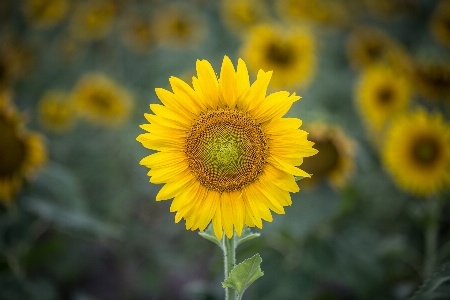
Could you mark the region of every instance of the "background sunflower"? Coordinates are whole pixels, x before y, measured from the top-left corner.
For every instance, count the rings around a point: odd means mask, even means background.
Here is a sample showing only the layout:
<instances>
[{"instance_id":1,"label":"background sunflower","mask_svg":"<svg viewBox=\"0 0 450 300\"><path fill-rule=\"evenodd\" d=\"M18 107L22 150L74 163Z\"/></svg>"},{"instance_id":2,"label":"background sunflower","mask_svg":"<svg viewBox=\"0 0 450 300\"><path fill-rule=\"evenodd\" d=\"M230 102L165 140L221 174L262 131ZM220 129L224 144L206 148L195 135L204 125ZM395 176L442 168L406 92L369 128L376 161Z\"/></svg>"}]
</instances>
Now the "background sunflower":
<instances>
[{"instance_id":1,"label":"background sunflower","mask_svg":"<svg viewBox=\"0 0 450 300\"><path fill-rule=\"evenodd\" d=\"M0 299L73 300L127 299L216 300L223 297L221 258L213 245L174 221L175 217L194 226L196 220L175 200L156 202L156 196L169 183L151 184L147 181L179 167L178 163L165 167L149 169L138 164L144 157L155 154L135 140L137 136L158 126L146 124L143 113L151 113L148 105L162 105L154 88L172 91L171 76L183 79L185 91L197 90L201 77L218 78L225 54L236 65L240 57L248 65L249 83L259 82L258 70L274 71L266 95L282 90L302 96L285 115L285 119L301 119L311 141L315 135L308 125L325 124L324 139L336 144L337 154L347 153L352 171L339 170L334 174L343 184L318 184L313 188L301 187L300 193L290 193L290 207L263 205L260 211L263 229L253 228L261 237L238 247L237 262L258 251L263 259L264 275L245 292L244 299L271 300L275 299L416 300L424 299L441 300L438 296L450 294L447 284L450 231L450 191L445 180L446 168L425 169L426 180L416 174L417 166L404 155L399 159L384 159L408 148L424 127L436 133L435 141L443 141L450 116L448 73L450 55L445 32L448 0L258 0L186 0L182 1L92 0L0 0L0 93L10 93L10 106L15 106L14 126L23 128L0 133L0 173L14 164L8 153L19 154L6 141L17 141L37 156L12 179L0 181L0 191L7 196L9 205L0 204ZM362 107L361 90L372 101L382 94L381 82L398 91L401 101L392 110L380 105ZM64 91L75 110L69 113L45 98L48 91ZM408 129L393 140L391 132L399 121L396 113L405 110ZM213 74L196 74L196 60L210 62ZM75 122L66 129L54 132L59 125L46 126L52 115L54 122ZM217 149L225 140L215 138L208 143L210 149ZM93 91L104 91L100 100L90 102ZM215 89L203 88L202 97L211 97ZM161 134L163 145L175 137L171 134ZM228 133L228 148L231 152L235 138ZM31 3L46 4L39 9L29 10ZM357 149L342 141L344 136L353 141ZM306 168L314 157L304 158L302 165ZM273 179L269 185L293 183ZM183 110L175 116L177 120L190 113ZM221 156L222 166L233 156ZM418 111L422 111L424 122L417 120ZM301 160L297 153L285 159ZM388 145L395 142L395 149L389 151ZM5 116L5 106L1 106L0 115ZM226 223L228 233L234 224ZM422 155L429 153L425 146Z\"/></svg>"}]
</instances>

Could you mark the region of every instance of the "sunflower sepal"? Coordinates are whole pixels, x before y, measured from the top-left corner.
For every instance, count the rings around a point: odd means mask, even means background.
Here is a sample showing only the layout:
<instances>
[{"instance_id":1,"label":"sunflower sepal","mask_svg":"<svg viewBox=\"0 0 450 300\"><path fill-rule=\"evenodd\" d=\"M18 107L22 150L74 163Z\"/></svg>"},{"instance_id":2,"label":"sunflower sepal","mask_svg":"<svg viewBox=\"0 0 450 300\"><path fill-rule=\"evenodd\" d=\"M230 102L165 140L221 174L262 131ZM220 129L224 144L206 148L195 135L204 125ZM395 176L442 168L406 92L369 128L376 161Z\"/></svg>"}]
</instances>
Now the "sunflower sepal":
<instances>
[{"instance_id":1,"label":"sunflower sepal","mask_svg":"<svg viewBox=\"0 0 450 300\"><path fill-rule=\"evenodd\" d=\"M236 235L236 248L243 243L247 241L251 240L260 236L260 235L261 234L252 232L250 228L248 227L244 227L244 229L242 231L241 237Z\"/></svg>"},{"instance_id":2,"label":"sunflower sepal","mask_svg":"<svg viewBox=\"0 0 450 300\"><path fill-rule=\"evenodd\" d=\"M225 288L231 288L235 290L238 294L237 300L243 299L241 298L246 289L256 280L264 275L260 267L262 260L259 254L255 254L254 256L245 260L241 263L235 266L231 271L229 275L221 285Z\"/></svg>"},{"instance_id":3,"label":"sunflower sepal","mask_svg":"<svg viewBox=\"0 0 450 300\"><path fill-rule=\"evenodd\" d=\"M198 232L199 235L204 238L214 243L220 247L223 251L222 241L218 239L217 238L214 232L212 224L210 224L205 231L201 232Z\"/></svg>"},{"instance_id":4,"label":"sunflower sepal","mask_svg":"<svg viewBox=\"0 0 450 300\"><path fill-rule=\"evenodd\" d=\"M299 181L305 178L309 178L314 174L310 174L309 173L310 177L298 176L294 176L294 179L295 181Z\"/></svg>"}]
</instances>

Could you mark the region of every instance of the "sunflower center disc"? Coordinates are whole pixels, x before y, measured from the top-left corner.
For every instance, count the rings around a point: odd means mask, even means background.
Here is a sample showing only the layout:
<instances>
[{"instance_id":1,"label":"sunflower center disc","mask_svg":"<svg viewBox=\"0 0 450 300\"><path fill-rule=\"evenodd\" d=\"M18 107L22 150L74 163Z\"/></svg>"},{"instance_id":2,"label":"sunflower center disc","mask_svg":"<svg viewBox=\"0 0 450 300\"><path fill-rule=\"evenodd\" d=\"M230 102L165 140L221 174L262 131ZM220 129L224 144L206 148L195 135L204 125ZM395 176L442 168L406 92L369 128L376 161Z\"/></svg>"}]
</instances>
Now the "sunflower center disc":
<instances>
[{"instance_id":1,"label":"sunflower center disc","mask_svg":"<svg viewBox=\"0 0 450 300\"><path fill-rule=\"evenodd\" d=\"M439 146L437 142L433 139L428 138L424 138L417 141L413 147L413 156L416 162L424 166L428 166L432 165L437 159L439 155Z\"/></svg>"},{"instance_id":2,"label":"sunflower center disc","mask_svg":"<svg viewBox=\"0 0 450 300\"><path fill-rule=\"evenodd\" d=\"M0 134L1 138L0 147L0 177L8 177L14 175L15 172L19 170L22 163L25 157L25 148L22 142L18 139L15 131L13 126L4 120L0 118Z\"/></svg>"},{"instance_id":3,"label":"sunflower center disc","mask_svg":"<svg viewBox=\"0 0 450 300\"><path fill-rule=\"evenodd\" d=\"M292 62L294 53L293 54L292 50L289 45L280 43L272 43L267 47L266 54L268 59L276 64L281 65L283 66L288 65Z\"/></svg>"},{"instance_id":4,"label":"sunflower center disc","mask_svg":"<svg viewBox=\"0 0 450 300\"><path fill-rule=\"evenodd\" d=\"M378 99L380 104L387 104L391 103L394 98L394 92L391 88L387 87L384 87L380 89L378 93Z\"/></svg>"},{"instance_id":5,"label":"sunflower center disc","mask_svg":"<svg viewBox=\"0 0 450 300\"><path fill-rule=\"evenodd\" d=\"M186 152L191 170L205 187L209 189L221 192L229 192L238 190L255 180L262 171L267 153L266 141L260 125L240 111L234 110L214 110L201 115L194 123L186 140Z\"/></svg>"}]
</instances>

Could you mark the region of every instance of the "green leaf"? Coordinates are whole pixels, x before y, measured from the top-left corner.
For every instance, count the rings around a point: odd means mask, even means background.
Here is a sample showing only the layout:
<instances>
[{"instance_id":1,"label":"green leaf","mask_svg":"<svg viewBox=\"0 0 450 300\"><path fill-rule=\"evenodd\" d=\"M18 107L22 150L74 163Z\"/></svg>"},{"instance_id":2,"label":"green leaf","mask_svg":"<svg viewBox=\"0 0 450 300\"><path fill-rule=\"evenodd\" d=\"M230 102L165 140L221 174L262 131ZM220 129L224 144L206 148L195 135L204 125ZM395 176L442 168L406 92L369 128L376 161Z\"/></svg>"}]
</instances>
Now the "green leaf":
<instances>
[{"instance_id":1,"label":"green leaf","mask_svg":"<svg viewBox=\"0 0 450 300\"><path fill-rule=\"evenodd\" d=\"M238 236L236 236L236 248L241 244L245 242L253 239L260 236L260 234L258 233L253 233L250 229L249 227L244 227L244 228L240 237Z\"/></svg>"},{"instance_id":2,"label":"green leaf","mask_svg":"<svg viewBox=\"0 0 450 300\"><path fill-rule=\"evenodd\" d=\"M428 279L414 294L410 300L443 300L448 299L448 295L450 294L450 262L447 262Z\"/></svg>"},{"instance_id":3,"label":"green leaf","mask_svg":"<svg viewBox=\"0 0 450 300\"><path fill-rule=\"evenodd\" d=\"M223 250L221 240L217 239L213 229L212 224L210 224L204 232L199 232L199 235L204 238L216 244Z\"/></svg>"},{"instance_id":4,"label":"green leaf","mask_svg":"<svg viewBox=\"0 0 450 300\"><path fill-rule=\"evenodd\" d=\"M256 280L264 275L260 267L262 260L259 254L257 254L252 257L235 266L231 271L229 276L225 280L221 285L225 288L232 288L238 292L238 299L242 299L242 296L246 289Z\"/></svg>"}]
</instances>

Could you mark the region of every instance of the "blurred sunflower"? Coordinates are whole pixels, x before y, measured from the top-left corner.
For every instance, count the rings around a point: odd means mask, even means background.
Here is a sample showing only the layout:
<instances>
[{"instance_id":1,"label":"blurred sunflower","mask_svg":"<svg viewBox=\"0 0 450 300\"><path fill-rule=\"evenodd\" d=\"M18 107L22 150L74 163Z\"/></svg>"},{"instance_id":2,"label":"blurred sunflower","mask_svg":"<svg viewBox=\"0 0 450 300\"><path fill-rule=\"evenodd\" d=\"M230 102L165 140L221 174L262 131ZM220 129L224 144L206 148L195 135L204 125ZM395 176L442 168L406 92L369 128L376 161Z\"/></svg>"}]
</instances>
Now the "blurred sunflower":
<instances>
[{"instance_id":1,"label":"blurred sunflower","mask_svg":"<svg viewBox=\"0 0 450 300\"><path fill-rule=\"evenodd\" d=\"M450 47L450 0L442 0L438 5L435 10L434 16L431 21L431 29L432 33L436 39L438 41L445 46Z\"/></svg>"},{"instance_id":2,"label":"blurred sunflower","mask_svg":"<svg viewBox=\"0 0 450 300\"><path fill-rule=\"evenodd\" d=\"M339 127L326 125L321 123L311 124L305 129L309 133L308 137L310 141L314 142L314 147L318 150L318 154L303 160L302 169L306 172L314 175L310 178L306 178L298 182L300 186L314 184L322 180L327 180L334 188L343 188L354 170L355 166L354 160L355 156L355 142L342 131Z\"/></svg>"},{"instance_id":3,"label":"blurred sunflower","mask_svg":"<svg viewBox=\"0 0 450 300\"><path fill-rule=\"evenodd\" d=\"M72 127L74 123L75 119L75 111L71 95L63 91L55 90L49 90L42 96L39 102L38 111L38 117L41 124L47 129L52 131L61 133L66 131Z\"/></svg>"},{"instance_id":4,"label":"blurred sunflower","mask_svg":"<svg viewBox=\"0 0 450 300\"><path fill-rule=\"evenodd\" d=\"M23 126L24 122L23 118L18 114L15 108L9 102L9 97L5 91L0 96L0 195L0 202L8 206L22 186L23 180L31 176L46 160L46 149L39 134L25 130Z\"/></svg>"},{"instance_id":5,"label":"blurred sunflower","mask_svg":"<svg viewBox=\"0 0 450 300\"><path fill-rule=\"evenodd\" d=\"M388 132L382 155L383 161L386 168L392 176L397 184L403 189L417 195L424 196L435 194L444 189L450 185L450 125L442 120L442 116L438 114L434 115L427 114L424 110L420 110L411 114L403 115L395 119Z\"/></svg>"},{"instance_id":6,"label":"blurred sunflower","mask_svg":"<svg viewBox=\"0 0 450 300\"><path fill-rule=\"evenodd\" d=\"M268 21L270 17L265 3L257 0L222 0L222 7L221 12L222 18L225 24L232 30L238 33L246 33L251 27L264 22Z\"/></svg>"},{"instance_id":7,"label":"blurred sunflower","mask_svg":"<svg viewBox=\"0 0 450 300\"><path fill-rule=\"evenodd\" d=\"M402 71L407 71L410 66L410 60L405 50L401 46L401 45L391 38L383 31L377 28L371 27L357 27L359 28L350 34L347 43L347 54L351 64L357 70L365 68L375 63L381 63L388 64Z\"/></svg>"},{"instance_id":8,"label":"blurred sunflower","mask_svg":"<svg viewBox=\"0 0 450 300\"><path fill-rule=\"evenodd\" d=\"M49 28L54 26L61 22L66 16L69 8L69 0L26 0L24 3L24 11L27 18L29 22L33 25L38 28Z\"/></svg>"},{"instance_id":9,"label":"blurred sunflower","mask_svg":"<svg viewBox=\"0 0 450 300\"><path fill-rule=\"evenodd\" d=\"M114 126L122 124L129 116L133 105L131 95L115 81L103 74L99 73L88 73L81 78L74 89L74 100L77 111L82 115L92 122L100 125L109 126Z\"/></svg>"},{"instance_id":10,"label":"blurred sunflower","mask_svg":"<svg viewBox=\"0 0 450 300\"><path fill-rule=\"evenodd\" d=\"M376 17L387 20L394 18L413 11L417 9L417 5L414 0L364 0L364 4L365 4L370 13Z\"/></svg>"},{"instance_id":11,"label":"blurred sunflower","mask_svg":"<svg viewBox=\"0 0 450 300\"><path fill-rule=\"evenodd\" d=\"M111 32L114 22L116 12L116 8L112 2L105 0L94 0L80 3L76 6L71 19L71 31L74 37L84 41L93 40L98 40L106 37Z\"/></svg>"},{"instance_id":12,"label":"blurred sunflower","mask_svg":"<svg viewBox=\"0 0 450 300\"><path fill-rule=\"evenodd\" d=\"M302 163L304 157L313 155L318 151L312 148L313 143L307 140L307 132L298 129L302 123L298 118L281 118L300 97L284 91L265 96L272 72L259 71L256 81L250 85L246 64L239 58L236 72L230 59L225 56L218 80L210 62L197 60L197 77L193 77L193 88L174 76L169 79L173 92L158 88L155 92L164 105L151 104L150 109L156 114L144 114L149 123L140 126L149 133L140 134L137 139L145 147L159 152L143 158L141 164L151 169L148 174L152 183L166 183L155 197L157 201L174 198L169 211L176 212L175 222L186 219L186 229L203 231L212 220L215 234L220 239L224 232L229 239L235 230L240 237L244 225L262 228L262 219L272 222L271 210L280 214L284 213L284 206L292 205L289 192L300 191L292 175L310 177L307 173L296 167Z\"/></svg>"},{"instance_id":13,"label":"blurred sunflower","mask_svg":"<svg viewBox=\"0 0 450 300\"><path fill-rule=\"evenodd\" d=\"M171 6L160 7L152 23L157 40L162 44L169 47L179 48L194 47L198 46L205 38L207 26L206 21L201 14L192 10L191 8L180 5L169 5Z\"/></svg>"},{"instance_id":14,"label":"blurred sunflower","mask_svg":"<svg viewBox=\"0 0 450 300\"><path fill-rule=\"evenodd\" d=\"M254 28L241 50L242 55L248 62L249 67L251 71L256 72L261 68L267 69L275 71L271 83L272 87L286 87L291 86L306 87L312 79L316 69L316 43L311 33L306 29L298 29L285 30L281 28L267 25L259 25Z\"/></svg>"},{"instance_id":15,"label":"blurred sunflower","mask_svg":"<svg viewBox=\"0 0 450 300\"><path fill-rule=\"evenodd\" d=\"M439 62L438 61L425 63L426 62L417 62L414 66L412 70L412 78L415 87L421 95L427 99L444 100L450 101L450 65L445 62Z\"/></svg>"},{"instance_id":16,"label":"blurred sunflower","mask_svg":"<svg viewBox=\"0 0 450 300\"><path fill-rule=\"evenodd\" d=\"M369 130L376 135L379 135L388 120L407 109L411 100L412 93L410 84L407 78L390 67L385 65L374 65L364 70L356 87L356 93L355 98L357 106Z\"/></svg>"},{"instance_id":17,"label":"blurred sunflower","mask_svg":"<svg viewBox=\"0 0 450 300\"><path fill-rule=\"evenodd\" d=\"M155 40L154 33L152 29L150 20L144 18L134 14L130 14L124 16L119 23L119 28L120 36L121 40L126 47L132 51L139 53L144 53L149 51L154 44Z\"/></svg>"},{"instance_id":18,"label":"blurred sunflower","mask_svg":"<svg viewBox=\"0 0 450 300\"><path fill-rule=\"evenodd\" d=\"M340 25L347 23L350 17L349 13L345 6L342 2L333 0L277 0L275 3L278 14L281 18L290 21L298 22L301 21L309 21L327 24Z\"/></svg>"}]
</instances>

